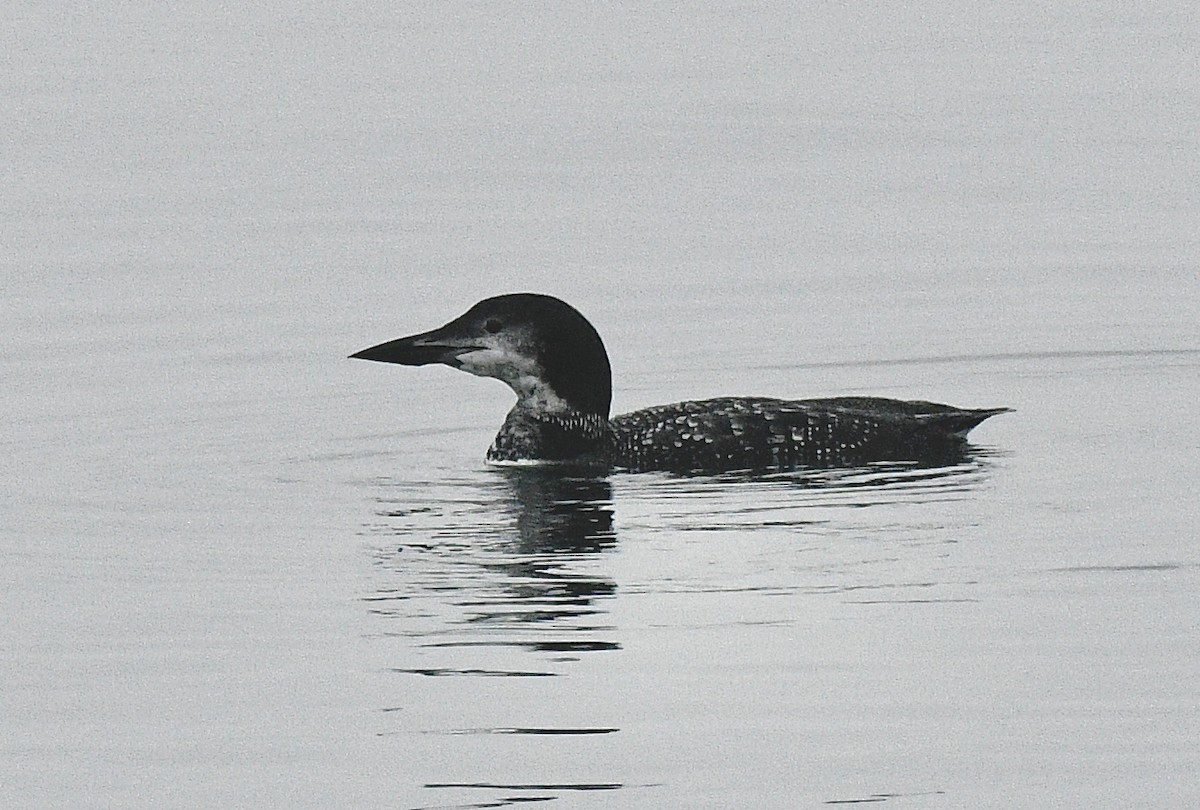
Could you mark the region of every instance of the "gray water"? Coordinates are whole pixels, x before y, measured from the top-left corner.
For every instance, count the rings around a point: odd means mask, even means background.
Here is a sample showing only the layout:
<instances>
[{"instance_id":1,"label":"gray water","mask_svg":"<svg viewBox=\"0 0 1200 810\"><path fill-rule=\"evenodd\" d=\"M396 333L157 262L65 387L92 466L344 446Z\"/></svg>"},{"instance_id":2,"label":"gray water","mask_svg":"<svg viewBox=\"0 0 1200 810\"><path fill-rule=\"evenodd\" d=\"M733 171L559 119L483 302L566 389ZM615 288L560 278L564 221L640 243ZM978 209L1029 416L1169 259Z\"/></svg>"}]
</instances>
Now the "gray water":
<instances>
[{"instance_id":1,"label":"gray water","mask_svg":"<svg viewBox=\"0 0 1200 810\"><path fill-rule=\"evenodd\" d=\"M1200 806L1200 548L1197 528L1200 254L1200 89L1192 7L925 5L887 12L829 6L521 6L361 4L332 8L20 7L5 25L0 249L2 253L0 565L4 666L0 689L0 803L7 807L571 807L807 807L866 802L904 808ZM512 400L504 386L444 368L410 369L345 360L355 349L441 324L484 296L523 289L557 294L579 307L605 336L614 365L616 411L704 396L868 394L1017 409L978 428L962 464L698 478L618 474L591 481L483 465L483 453Z\"/></svg>"}]
</instances>

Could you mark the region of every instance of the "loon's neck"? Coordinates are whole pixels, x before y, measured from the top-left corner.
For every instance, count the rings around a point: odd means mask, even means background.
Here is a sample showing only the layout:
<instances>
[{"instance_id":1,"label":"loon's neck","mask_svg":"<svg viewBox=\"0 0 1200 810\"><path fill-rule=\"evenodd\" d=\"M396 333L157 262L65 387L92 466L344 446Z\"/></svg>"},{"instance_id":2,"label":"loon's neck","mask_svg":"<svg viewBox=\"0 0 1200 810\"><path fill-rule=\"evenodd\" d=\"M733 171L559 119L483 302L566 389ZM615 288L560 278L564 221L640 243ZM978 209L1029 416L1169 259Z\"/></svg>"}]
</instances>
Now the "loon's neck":
<instances>
[{"instance_id":1,"label":"loon's neck","mask_svg":"<svg viewBox=\"0 0 1200 810\"><path fill-rule=\"evenodd\" d=\"M605 415L568 408L545 409L531 406L525 401L520 401L510 412L488 451L486 459L490 462L530 462L607 464L611 456L612 436L609 420Z\"/></svg>"}]
</instances>

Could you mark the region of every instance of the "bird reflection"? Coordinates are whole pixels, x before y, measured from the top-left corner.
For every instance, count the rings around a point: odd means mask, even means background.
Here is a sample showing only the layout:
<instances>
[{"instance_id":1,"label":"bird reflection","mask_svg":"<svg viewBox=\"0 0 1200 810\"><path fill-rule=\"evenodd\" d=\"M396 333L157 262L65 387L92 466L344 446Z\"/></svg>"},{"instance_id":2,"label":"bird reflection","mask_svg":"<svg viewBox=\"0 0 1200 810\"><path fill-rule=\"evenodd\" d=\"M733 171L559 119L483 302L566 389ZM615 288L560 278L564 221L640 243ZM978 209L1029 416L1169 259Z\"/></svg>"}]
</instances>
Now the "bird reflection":
<instances>
[{"instance_id":1,"label":"bird reflection","mask_svg":"<svg viewBox=\"0 0 1200 810\"><path fill-rule=\"evenodd\" d=\"M598 571L593 561L616 544L611 486L606 478L538 468L499 468L466 480L433 482L389 482L376 515L384 521L369 528L401 543L376 550L376 558L382 578L369 600L373 613L398 620L390 632L416 639L421 659L435 655L449 666L399 668L417 675L529 674L528 663L513 661L503 668L477 666L481 648L506 648L545 655L548 662L572 660L589 652L618 649L601 602L616 595L616 582ZM552 667L538 674L557 674Z\"/></svg>"},{"instance_id":2,"label":"bird reflection","mask_svg":"<svg viewBox=\"0 0 1200 810\"><path fill-rule=\"evenodd\" d=\"M614 546L616 539L613 524L612 489L607 477L565 476L557 469L541 467L509 467L498 469L511 491L510 509L515 513L520 552L526 553L573 552L597 552Z\"/></svg>"},{"instance_id":3,"label":"bird reflection","mask_svg":"<svg viewBox=\"0 0 1200 810\"><path fill-rule=\"evenodd\" d=\"M369 527L371 534L388 538L374 553L380 576L370 600L373 613L398 619L389 632L422 639L421 648L505 647L559 656L618 648L604 602L617 594L617 582L603 571L605 558L617 545L611 477L556 467L499 467L465 477L423 481L385 481L378 497L380 522ZM927 502L967 497L986 473L986 451L973 447L952 457L876 464L858 468L811 469L769 474L747 472L705 476L630 476L637 486L621 482L623 497L644 511L650 503L663 531L780 529L788 526L805 533L828 516L813 509ZM481 668L466 666L447 670L460 673Z\"/></svg>"}]
</instances>

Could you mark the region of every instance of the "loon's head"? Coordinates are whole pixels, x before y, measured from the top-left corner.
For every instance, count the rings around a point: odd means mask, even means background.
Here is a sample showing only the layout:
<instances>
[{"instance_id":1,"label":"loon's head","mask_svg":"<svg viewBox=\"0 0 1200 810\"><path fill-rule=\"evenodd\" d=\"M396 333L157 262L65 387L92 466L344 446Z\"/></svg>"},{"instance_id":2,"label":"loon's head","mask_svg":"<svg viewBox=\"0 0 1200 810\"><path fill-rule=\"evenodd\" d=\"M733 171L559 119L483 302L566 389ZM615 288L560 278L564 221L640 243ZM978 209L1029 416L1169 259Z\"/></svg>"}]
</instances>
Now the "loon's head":
<instances>
[{"instance_id":1,"label":"loon's head","mask_svg":"<svg viewBox=\"0 0 1200 810\"><path fill-rule=\"evenodd\" d=\"M382 343L350 355L355 358L417 366L440 363L481 376L498 378L508 384L518 396L518 406L549 412L575 411L608 417L611 398L611 369L603 343L593 326L575 308L551 296L523 293L492 297L475 304L467 312L438 329Z\"/></svg>"}]
</instances>

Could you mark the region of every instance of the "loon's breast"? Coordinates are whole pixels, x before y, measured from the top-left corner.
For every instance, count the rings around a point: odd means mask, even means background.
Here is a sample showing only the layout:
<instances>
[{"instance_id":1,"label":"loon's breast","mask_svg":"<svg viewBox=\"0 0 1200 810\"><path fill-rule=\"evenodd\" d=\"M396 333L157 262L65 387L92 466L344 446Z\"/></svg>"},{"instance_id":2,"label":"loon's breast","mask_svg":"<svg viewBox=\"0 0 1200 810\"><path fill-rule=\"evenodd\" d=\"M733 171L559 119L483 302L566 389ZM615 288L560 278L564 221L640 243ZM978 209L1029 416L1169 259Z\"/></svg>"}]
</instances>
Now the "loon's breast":
<instances>
[{"instance_id":1,"label":"loon's breast","mask_svg":"<svg viewBox=\"0 0 1200 810\"><path fill-rule=\"evenodd\" d=\"M607 466L611 464L612 433L609 420L602 415L577 412L549 412L518 406L511 411L487 451L487 462L500 464L536 461L547 463L565 463Z\"/></svg>"}]
</instances>

